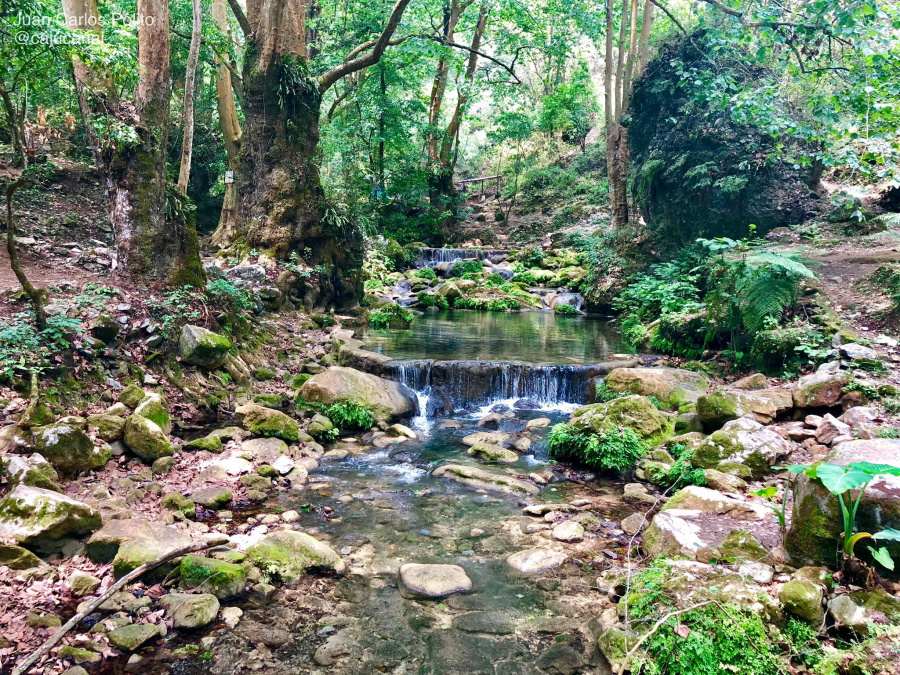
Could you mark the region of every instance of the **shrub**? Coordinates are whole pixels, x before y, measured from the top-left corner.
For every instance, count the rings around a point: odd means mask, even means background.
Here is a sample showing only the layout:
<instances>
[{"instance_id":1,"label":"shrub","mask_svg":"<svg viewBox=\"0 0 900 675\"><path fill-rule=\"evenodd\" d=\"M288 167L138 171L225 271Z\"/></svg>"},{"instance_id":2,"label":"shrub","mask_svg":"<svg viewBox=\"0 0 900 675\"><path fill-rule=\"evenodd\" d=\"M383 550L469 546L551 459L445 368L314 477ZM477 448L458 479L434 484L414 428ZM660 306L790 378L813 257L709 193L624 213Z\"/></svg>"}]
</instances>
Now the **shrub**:
<instances>
[{"instance_id":1,"label":"shrub","mask_svg":"<svg viewBox=\"0 0 900 675\"><path fill-rule=\"evenodd\" d=\"M449 303L446 297L422 291L418 293L417 298L421 306L427 308L432 307L436 307L440 309L449 309Z\"/></svg>"},{"instance_id":2,"label":"shrub","mask_svg":"<svg viewBox=\"0 0 900 675\"><path fill-rule=\"evenodd\" d=\"M413 313L398 305L392 304L380 308L374 311L369 314L369 325L374 328L384 328L388 327L397 328L408 328L414 317Z\"/></svg>"},{"instance_id":3,"label":"shrub","mask_svg":"<svg viewBox=\"0 0 900 675\"><path fill-rule=\"evenodd\" d=\"M366 407L359 403L354 401L347 402L335 403L328 407L324 414L328 417L337 428L342 431L349 430L367 430L376 424L373 414Z\"/></svg>"},{"instance_id":4,"label":"shrub","mask_svg":"<svg viewBox=\"0 0 900 675\"><path fill-rule=\"evenodd\" d=\"M557 306L554 310L556 314L565 315L577 315L582 314L576 308L570 305L566 304L562 304Z\"/></svg>"},{"instance_id":5,"label":"shrub","mask_svg":"<svg viewBox=\"0 0 900 675\"><path fill-rule=\"evenodd\" d=\"M493 273L486 278L484 283L488 287L494 287L492 288L502 287L505 283L505 279L501 276L499 274Z\"/></svg>"},{"instance_id":6,"label":"shrub","mask_svg":"<svg viewBox=\"0 0 900 675\"><path fill-rule=\"evenodd\" d=\"M514 275L512 281L525 284L529 286L534 286L537 284L537 280L533 272L527 271L523 271L525 272L520 272Z\"/></svg>"},{"instance_id":7,"label":"shrub","mask_svg":"<svg viewBox=\"0 0 900 675\"><path fill-rule=\"evenodd\" d=\"M32 323L33 313L29 311L16 315L11 322L0 327L0 372L12 377L15 371L24 372L30 371L39 372L51 366L55 361L54 357L70 347L71 340L82 332L81 320L68 318L65 314L52 314L47 317L47 328L38 332Z\"/></svg>"},{"instance_id":8,"label":"shrub","mask_svg":"<svg viewBox=\"0 0 900 675\"><path fill-rule=\"evenodd\" d=\"M503 298L501 299L490 300L486 303L485 307L488 311L492 311L496 312L516 310L520 309L519 302L512 298Z\"/></svg>"},{"instance_id":9,"label":"shrub","mask_svg":"<svg viewBox=\"0 0 900 675\"><path fill-rule=\"evenodd\" d=\"M546 254L540 246L532 246L523 250L520 256L520 261L528 267L540 267L544 261Z\"/></svg>"},{"instance_id":10,"label":"shrub","mask_svg":"<svg viewBox=\"0 0 900 675\"><path fill-rule=\"evenodd\" d=\"M245 288L239 288L227 279L217 279L207 284L207 293L214 303L225 309L237 312L244 312L253 308L255 304L252 294Z\"/></svg>"},{"instance_id":11,"label":"shrub","mask_svg":"<svg viewBox=\"0 0 900 675\"><path fill-rule=\"evenodd\" d=\"M460 260L455 263L452 270L452 276L457 277L462 277L467 274L471 273L480 275L482 271L482 265L480 260L474 259L472 260Z\"/></svg>"},{"instance_id":12,"label":"shrub","mask_svg":"<svg viewBox=\"0 0 900 675\"><path fill-rule=\"evenodd\" d=\"M633 469L636 463L647 451L647 446L634 431L626 427L613 429L597 434L580 430L565 424L557 424L552 428L549 440L551 453L554 457L576 461L595 469L605 471L624 471Z\"/></svg>"},{"instance_id":13,"label":"shrub","mask_svg":"<svg viewBox=\"0 0 900 675\"><path fill-rule=\"evenodd\" d=\"M433 281L437 279L437 276L434 270L431 268L426 267L418 270L414 274L415 277L426 279Z\"/></svg>"}]
</instances>

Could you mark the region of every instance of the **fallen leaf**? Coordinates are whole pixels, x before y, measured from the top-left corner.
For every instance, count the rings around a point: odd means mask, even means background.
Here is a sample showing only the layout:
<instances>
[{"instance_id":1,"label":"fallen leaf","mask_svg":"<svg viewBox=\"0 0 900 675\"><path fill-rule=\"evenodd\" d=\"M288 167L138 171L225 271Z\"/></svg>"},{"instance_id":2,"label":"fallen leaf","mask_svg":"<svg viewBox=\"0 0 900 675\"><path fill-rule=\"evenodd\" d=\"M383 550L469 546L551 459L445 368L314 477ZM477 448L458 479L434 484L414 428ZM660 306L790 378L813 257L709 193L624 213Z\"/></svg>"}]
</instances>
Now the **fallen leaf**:
<instances>
[{"instance_id":1,"label":"fallen leaf","mask_svg":"<svg viewBox=\"0 0 900 675\"><path fill-rule=\"evenodd\" d=\"M675 627L674 632L682 638L687 638L692 630L688 626L680 624Z\"/></svg>"}]
</instances>

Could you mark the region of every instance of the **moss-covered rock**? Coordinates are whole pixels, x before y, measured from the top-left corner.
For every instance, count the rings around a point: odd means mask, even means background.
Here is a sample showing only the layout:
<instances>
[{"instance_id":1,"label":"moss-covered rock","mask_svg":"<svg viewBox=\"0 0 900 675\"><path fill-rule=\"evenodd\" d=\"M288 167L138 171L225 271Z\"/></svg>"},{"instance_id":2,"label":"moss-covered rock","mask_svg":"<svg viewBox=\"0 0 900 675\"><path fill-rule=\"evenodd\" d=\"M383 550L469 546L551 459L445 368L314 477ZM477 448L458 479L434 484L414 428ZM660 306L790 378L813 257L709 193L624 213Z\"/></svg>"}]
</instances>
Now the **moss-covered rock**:
<instances>
[{"instance_id":1,"label":"moss-covered rock","mask_svg":"<svg viewBox=\"0 0 900 675\"><path fill-rule=\"evenodd\" d=\"M284 581L298 580L310 569L325 570L342 574L346 568L339 555L327 545L304 533L288 530L284 530L269 535L246 550L248 559L262 571Z\"/></svg>"},{"instance_id":2,"label":"moss-covered rock","mask_svg":"<svg viewBox=\"0 0 900 675\"><path fill-rule=\"evenodd\" d=\"M5 467L5 470L10 486L23 485L61 492L58 482L59 476L51 464L41 454L35 453L30 456L15 455L10 457Z\"/></svg>"},{"instance_id":3,"label":"moss-covered rock","mask_svg":"<svg viewBox=\"0 0 900 675\"><path fill-rule=\"evenodd\" d=\"M870 626L883 623L886 618L888 624L900 624L900 600L890 595L880 588L869 591L859 591L835 596L828 604L828 610L835 622L835 626L839 629L848 629L857 635L865 637L870 634Z\"/></svg>"},{"instance_id":4,"label":"moss-covered rock","mask_svg":"<svg viewBox=\"0 0 900 675\"><path fill-rule=\"evenodd\" d=\"M160 503L162 508L174 511L179 511L185 516L191 518L195 517L195 504L191 499L178 492L172 491L161 496Z\"/></svg>"},{"instance_id":5,"label":"moss-covered rock","mask_svg":"<svg viewBox=\"0 0 900 675\"><path fill-rule=\"evenodd\" d=\"M219 368L225 364L229 351L233 346L230 339L201 327L192 325L185 325L180 333L178 350L183 362L212 370Z\"/></svg>"},{"instance_id":6,"label":"moss-covered rock","mask_svg":"<svg viewBox=\"0 0 900 675\"><path fill-rule=\"evenodd\" d=\"M620 393L629 393L644 396L654 396L664 407L677 408L683 403L695 400L706 391L708 384L702 374L692 371L662 367L647 368L637 367L634 368L618 368L609 373L604 381L609 388Z\"/></svg>"},{"instance_id":7,"label":"moss-covered rock","mask_svg":"<svg viewBox=\"0 0 900 675\"><path fill-rule=\"evenodd\" d=\"M94 651L85 648L77 647L73 645L65 645L58 650L57 655L60 659L67 659L77 664L86 664L90 665L99 664L103 659L102 655Z\"/></svg>"},{"instance_id":8,"label":"moss-covered rock","mask_svg":"<svg viewBox=\"0 0 900 675\"><path fill-rule=\"evenodd\" d=\"M630 428L649 445L656 445L672 434L674 427L674 418L658 410L649 399L643 396L632 395L604 403L593 404L579 408L572 414L569 424L579 430L600 433L622 427Z\"/></svg>"},{"instance_id":9,"label":"moss-covered rock","mask_svg":"<svg viewBox=\"0 0 900 675\"><path fill-rule=\"evenodd\" d=\"M822 605L823 589L819 586L806 579L795 579L786 583L779 592L779 598L786 611L801 619L817 629L821 626L824 620L824 610Z\"/></svg>"},{"instance_id":10,"label":"moss-covered rock","mask_svg":"<svg viewBox=\"0 0 900 675\"><path fill-rule=\"evenodd\" d=\"M253 377L258 381L264 381L274 379L277 373L272 369L267 367L257 367L253 372Z\"/></svg>"},{"instance_id":11,"label":"moss-covered rock","mask_svg":"<svg viewBox=\"0 0 900 675\"><path fill-rule=\"evenodd\" d=\"M119 649L126 652L132 652L137 650L149 641L155 638L159 635L159 631L156 625L152 624L130 624L130 625L119 627L109 632L107 636L112 644Z\"/></svg>"},{"instance_id":12,"label":"moss-covered rock","mask_svg":"<svg viewBox=\"0 0 900 675\"><path fill-rule=\"evenodd\" d=\"M209 435L207 436L195 439L183 445L182 449L186 451L205 451L215 453L220 453L223 448L222 440L218 437Z\"/></svg>"},{"instance_id":13,"label":"moss-covered rock","mask_svg":"<svg viewBox=\"0 0 900 675\"><path fill-rule=\"evenodd\" d=\"M133 414L141 416L153 422L162 429L163 433L167 435L171 433L172 429L172 423L164 402L161 396L155 393L148 394L135 409Z\"/></svg>"},{"instance_id":14,"label":"moss-covered rock","mask_svg":"<svg viewBox=\"0 0 900 675\"><path fill-rule=\"evenodd\" d=\"M152 463L151 468L152 474L157 475L163 475L168 473L174 468L174 458L170 456L165 456L157 459Z\"/></svg>"},{"instance_id":15,"label":"moss-covered rock","mask_svg":"<svg viewBox=\"0 0 900 675\"><path fill-rule=\"evenodd\" d=\"M244 592L247 582L247 571L239 565L211 558L190 555L183 558L179 568L180 584L182 588L191 590L200 589L212 594L221 601L238 596Z\"/></svg>"},{"instance_id":16,"label":"moss-covered rock","mask_svg":"<svg viewBox=\"0 0 900 675\"><path fill-rule=\"evenodd\" d=\"M125 419L121 416L103 413L88 416L87 421L89 426L97 429L97 435L106 442L113 442L121 439L124 433Z\"/></svg>"},{"instance_id":17,"label":"moss-covered rock","mask_svg":"<svg viewBox=\"0 0 900 675\"><path fill-rule=\"evenodd\" d=\"M472 488L515 495L535 495L540 493L540 489L532 483L518 479L508 475L496 473L476 467L452 464L446 464L440 466L432 472L433 476L449 479Z\"/></svg>"},{"instance_id":18,"label":"moss-covered rock","mask_svg":"<svg viewBox=\"0 0 900 675\"><path fill-rule=\"evenodd\" d=\"M333 430L334 426L331 420L326 416L317 412L307 425L307 432L315 438L321 438Z\"/></svg>"},{"instance_id":19,"label":"moss-covered rock","mask_svg":"<svg viewBox=\"0 0 900 675\"><path fill-rule=\"evenodd\" d=\"M146 392L137 385L135 384L130 384L119 394L119 402L131 409L135 409L146 396Z\"/></svg>"},{"instance_id":20,"label":"moss-covered rock","mask_svg":"<svg viewBox=\"0 0 900 675\"><path fill-rule=\"evenodd\" d=\"M248 403L237 408L235 412L247 430L258 436L277 437L289 442L294 442L298 440L299 427L297 422L282 412L261 406L256 404Z\"/></svg>"},{"instance_id":21,"label":"moss-covered rock","mask_svg":"<svg viewBox=\"0 0 900 675\"><path fill-rule=\"evenodd\" d=\"M133 414L126 421L124 435L124 442L133 453L145 461L151 463L162 456L170 456L174 454L174 448L164 432L156 423L141 415Z\"/></svg>"},{"instance_id":22,"label":"moss-covered rock","mask_svg":"<svg viewBox=\"0 0 900 675\"><path fill-rule=\"evenodd\" d=\"M190 545L192 540L188 533L154 522L134 518L110 520L88 540L86 547L88 555L93 561L103 563L112 561L115 578L119 578L140 566L174 550ZM151 583L161 580L175 567L175 562L162 565L147 573L144 579Z\"/></svg>"},{"instance_id":23,"label":"moss-covered rock","mask_svg":"<svg viewBox=\"0 0 900 675\"><path fill-rule=\"evenodd\" d=\"M485 443L476 443L468 448L467 454L491 461L501 463L515 463L519 459L518 455L514 452L493 444Z\"/></svg>"},{"instance_id":24,"label":"moss-covered rock","mask_svg":"<svg viewBox=\"0 0 900 675\"><path fill-rule=\"evenodd\" d=\"M172 619L174 628L189 630L198 629L211 623L216 619L220 606L218 599L213 595L208 593L190 594L173 593L162 597L159 602L166 610L168 616Z\"/></svg>"},{"instance_id":25,"label":"moss-covered rock","mask_svg":"<svg viewBox=\"0 0 900 675\"><path fill-rule=\"evenodd\" d=\"M208 487L195 490L191 495L193 501L207 508L215 510L220 510L224 508L232 501L233 497L231 490L224 487Z\"/></svg>"},{"instance_id":26,"label":"moss-covered rock","mask_svg":"<svg viewBox=\"0 0 900 675\"><path fill-rule=\"evenodd\" d=\"M99 450L95 449L93 442L82 428L62 421L41 427L36 427L32 430L35 449L41 455L63 476L71 476L80 471L102 467L108 459Z\"/></svg>"},{"instance_id":27,"label":"moss-covered rock","mask_svg":"<svg viewBox=\"0 0 900 675\"><path fill-rule=\"evenodd\" d=\"M277 394L262 393L254 395L253 402L262 406L277 409L282 408L284 401L283 397Z\"/></svg>"},{"instance_id":28,"label":"moss-covered rock","mask_svg":"<svg viewBox=\"0 0 900 675\"><path fill-rule=\"evenodd\" d=\"M766 475L777 459L790 453L791 449L790 443L776 432L751 419L743 417L729 422L721 429L713 433L701 442L695 450L692 460L693 467L704 469L710 468L728 472L719 467L723 464L738 464L746 466L754 478L758 479Z\"/></svg>"},{"instance_id":29,"label":"moss-covered rock","mask_svg":"<svg viewBox=\"0 0 900 675\"><path fill-rule=\"evenodd\" d=\"M8 539L18 544L35 550L42 551L54 549L60 539L86 535L101 527L101 517L99 512L89 505L53 491L37 488L19 485L0 503L0 540Z\"/></svg>"},{"instance_id":30,"label":"moss-covered rock","mask_svg":"<svg viewBox=\"0 0 900 675\"><path fill-rule=\"evenodd\" d=\"M312 374L307 373L297 374L292 380L291 383L291 389L300 389L312 376Z\"/></svg>"},{"instance_id":31,"label":"moss-covered rock","mask_svg":"<svg viewBox=\"0 0 900 675\"><path fill-rule=\"evenodd\" d=\"M825 363L814 373L800 378L794 386L792 393L795 406L799 408L819 408L835 406L839 402L843 392L843 388L849 383L850 377L849 371L839 370L839 362Z\"/></svg>"},{"instance_id":32,"label":"moss-covered rock","mask_svg":"<svg viewBox=\"0 0 900 675\"><path fill-rule=\"evenodd\" d=\"M725 423L751 414L757 422L767 424L773 421L777 412L776 405L772 400L739 391L720 390L704 395L697 400L696 409L704 428L709 431L721 428Z\"/></svg>"},{"instance_id":33,"label":"moss-covered rock","mask_svg":"<svg viewBox=\"0 0 900 675\"><path fill-rule=\"evenodd\" d=\"M18 570L29 569L39 567L44 564L34 553L20 546L8 545L0 544L0 566L6 566L14 570Z\"/></svg>"},{"instance_id":34,"label":"moss-covered rock","mask_svg":"<svg viewBox=\"0 0 900 675\"><path fill-rule=\"evenodd\" d=\"M370 410L377 421L392 421L405 416L413 415L416 410L416 403L408 392L398 383L350 368L336 366L328 368L325 372L316 375L304 384L299 393L305 401L327 405L338 403L355 402Z\"/></svg>"}]
</instances>

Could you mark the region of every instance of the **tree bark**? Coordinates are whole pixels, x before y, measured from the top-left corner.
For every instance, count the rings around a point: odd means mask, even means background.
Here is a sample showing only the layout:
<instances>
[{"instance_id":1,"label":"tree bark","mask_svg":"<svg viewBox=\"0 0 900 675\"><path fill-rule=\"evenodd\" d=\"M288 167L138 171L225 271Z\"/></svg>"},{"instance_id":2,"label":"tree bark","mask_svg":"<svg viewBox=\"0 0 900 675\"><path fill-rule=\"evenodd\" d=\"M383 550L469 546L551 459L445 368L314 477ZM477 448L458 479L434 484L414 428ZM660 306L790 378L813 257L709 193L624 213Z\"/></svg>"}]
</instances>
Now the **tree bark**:
<instances>
[{"instance_id":1,"label":"tree bark","mask_svg":"<svg viewBox=\"0 0 900 675\"><path fill-rule=\"evenodd\" d=\"M637 59L637 70L634 76L635 79L643 74L649 61L649 42L655 15L655 6L651 0L645 0L641 28L639 43L639 51Z\"/></svg>"},{"instance_id":2,"label":"tree bark","mask_svg":"<svg viewBox=\"0 0 900 675\"><path fill-rule=\"evenodd\" d=\"M24 166L28 164L24 146L24 137L22 125L9 92L6 88L5 84L0 78L0 100L2 100L7 116L7 124L11 139L14 154L19 156Z\"/></svg>"},{"instance_id":3,"label":"tree bark","mask_svg":"<svg viewBox=\"0 0 900 675\"><path fill-rule=\"evenodd\" d=\"M614 227L620 227L627 224L629 220L629 214L627 192L627 178L629 154L627 136L627 129L616 120L607 132L607 145L612 147L606 152L611 153L612 165L609 178L611 200L612 220Z\"/></svg>"},{"instance_id":4,"label":"tree bark","mask_svg":"<svg viewBox=\"0 0 900 675\"><path fill-rule=\"evenodd\" d=\"M192 34L186 70L185 83L183 125L183 138L180 168L177 186L182 195L186 195L190 176L193 136L194 132L194 95L196 74L199 57L202 26L201 0L192 0L193 21L192 26Z\"/></svg>"},{"instance_id":5,"label":"tree bark","mask_svg":"<svg viewBox=\"0 0 900 675\"><path fill-rule=\"evenodd\" d=\"M221 58L216 56L216 80L217 106L229 168L236 177L240 174L240 157L241 131L232 84L232 73ZM218 226L211 239L213 244L222 247L228 247L233 243L238 235L240 212L240 194L237 180L225 184L224 200ZM230 39L230 29L225 0L213 0L212 10L213 18L223 35Z\"/></svg>"},{"instance_id":6,"label":"tree bark","mask_svg":"<svg viewBox=\"0 0 900 675\"><path fill-rule=\"evenodd\" d=\"M623 100L622 107L623 111L627 108L630 101L637 49L638 28L637 21L637 17L639 6L639 0L631 0L630 15L630 25L627 58L622 89L623 91Z\"/></svg>"},{"instance_id":7,"label":"tree bark","mask_svg":"<svg viewBox=\"0 0 900 675\"><path fill-rule=\"evenodd\" d=\"M6 190L7 230L7 249L10 260L11 268L31 301L35 314L35 323L38 331L43 331L47 326L47 319L42 298L39 290L35 288L27 277L18 258L17 245L15 238L15 227L13 217L12 201L15 191L26 182L24 178L20 177L7 185Z\"/></svg>"},{"instance_id":8,"label":"tree bark","mask_svg":"<svg viewBox=\"0 0 900 675\"><path fill-rule=\"evenodd\" d=\"M627 50L626 42L628 19L629 0L622 0L622 7L620 21L615 85L616 89L615 114L617 120L621 118L622 113L624 109L624 100L625 96L624 87L624 63Z\"/></svg>"}]
</instances>

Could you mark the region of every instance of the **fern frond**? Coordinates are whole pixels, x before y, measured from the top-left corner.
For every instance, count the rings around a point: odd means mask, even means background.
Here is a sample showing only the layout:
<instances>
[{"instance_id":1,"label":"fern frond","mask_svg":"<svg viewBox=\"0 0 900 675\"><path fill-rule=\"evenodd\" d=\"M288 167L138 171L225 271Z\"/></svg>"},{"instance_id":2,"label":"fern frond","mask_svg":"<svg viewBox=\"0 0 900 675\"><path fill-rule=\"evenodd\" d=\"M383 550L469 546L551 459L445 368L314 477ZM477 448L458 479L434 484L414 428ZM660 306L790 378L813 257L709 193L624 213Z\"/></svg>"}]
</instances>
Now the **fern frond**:
<instances>
[{"instance_id":1,"label":"fern frond","mask_svg":"<svg viewBox=\"0 0 900 675\"><path fill-rule=\"evenodd\" d=\"M772 274L770 270L757 270L757 274L744 276L736 289L740 299L740 307L743 323L749 331L756 332L762 327L766 317L780 318L786 308L793 306L796 301L798 293L796 278L783 274Z\"/></svg>"},{"instance_id":2,"label":"fern frond","mask_svg":"<svg viewBox=\"0 0 900 675\"><path fill-rule=\"evenodd\" d=\"M815 278L815 274L802 262L794 258L789 256L768 251L761 251L750 256L745 260L750 266L757 267L768 266L774 269L782 271L786 274L801 278Z\"/></svg>"}]
</instances>

